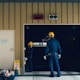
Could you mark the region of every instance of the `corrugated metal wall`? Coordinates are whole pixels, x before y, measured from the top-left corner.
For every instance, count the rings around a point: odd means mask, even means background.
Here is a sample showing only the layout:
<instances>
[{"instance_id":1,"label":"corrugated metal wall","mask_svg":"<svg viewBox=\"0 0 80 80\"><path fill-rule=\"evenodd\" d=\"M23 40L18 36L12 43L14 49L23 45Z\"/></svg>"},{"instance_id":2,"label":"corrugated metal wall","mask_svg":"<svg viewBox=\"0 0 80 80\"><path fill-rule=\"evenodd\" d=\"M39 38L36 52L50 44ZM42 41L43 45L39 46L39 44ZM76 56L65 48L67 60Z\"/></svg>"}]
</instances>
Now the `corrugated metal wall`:
<instances>
[{"instance_id":1,"label":"corrugated metal wall","mask_svg":"<svg viewBox=\"0 0 80 80\"><path fill-rule=\"evenodd\" d=\"M31 23L31 24L33 23L42 24L46 23L51 24L62 24L60 23L67 24L80 24L80 3L59 3L61 2L53 3L55 2L51 3L50 2L48 3L49 2L41 3L36 3L38 2L32 3L22 3L16 2L18 3L0 3L0 29L2 30L6 29L9 30L13 30L11 29L15 30L15 59L21 59L22 62L23 46L23 24L27 23ZM32 14L36 14L34 13L40 13L44 14L45 18L44 20L33 20L32 18ZM58 16L58 20L54 21L55 20L50 21L48 18L49 13L54 13L52 14L56 13Z\"/></svg>"}]
</instances>

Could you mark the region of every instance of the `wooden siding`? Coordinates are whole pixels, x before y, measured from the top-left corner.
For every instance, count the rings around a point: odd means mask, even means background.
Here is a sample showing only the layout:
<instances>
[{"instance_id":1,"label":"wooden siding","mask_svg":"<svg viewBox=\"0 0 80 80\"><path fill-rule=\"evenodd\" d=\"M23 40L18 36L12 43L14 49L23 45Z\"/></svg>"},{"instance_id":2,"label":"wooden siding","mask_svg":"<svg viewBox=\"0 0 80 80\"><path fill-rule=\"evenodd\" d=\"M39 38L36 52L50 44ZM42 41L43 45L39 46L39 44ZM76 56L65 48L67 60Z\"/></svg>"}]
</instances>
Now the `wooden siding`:
<instances>
[{"instance_id":1,"label":"wooden siding","mask_svg":"<svg viewBox=\"0 0 80 80\"><path fill-rule=\"evenodd\" d=\"M69 2L71 3L63 2L62 3L56 2L57 3L53 2L50 3L46 2L48 3L44 2L46 3L42 2L38 3L39 2L31 3L30 2L26 3L27 2L19 3L20 2L14 3L15 2L11 3L0 3L0 30L5 30L3 29L11 30L15 30L15 59L20 59L22 64L23 56L23 24L28 24L26 23L31 24L33 23L38 24L45 24L43 23L52 24L80 24L80 3L73 3ZM38 14L36 13L40 13L44 15L44 19L42 20L33 20L32 17L33 14ZM48 16L50 15L48 14L54 14L58 15L58 20L49 20Z\"/></svg>"}]
</instances>

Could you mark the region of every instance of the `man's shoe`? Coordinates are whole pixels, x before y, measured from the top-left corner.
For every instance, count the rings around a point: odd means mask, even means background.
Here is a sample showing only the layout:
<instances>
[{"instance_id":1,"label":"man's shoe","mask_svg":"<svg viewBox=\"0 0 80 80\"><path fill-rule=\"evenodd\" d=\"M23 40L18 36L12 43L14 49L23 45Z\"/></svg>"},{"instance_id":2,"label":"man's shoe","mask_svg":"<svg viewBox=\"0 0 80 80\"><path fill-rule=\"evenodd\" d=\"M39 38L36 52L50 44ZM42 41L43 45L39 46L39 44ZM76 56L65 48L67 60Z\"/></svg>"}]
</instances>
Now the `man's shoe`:
<instances>
[{"instance_id":1,"label":"man's shoe","mask_svg":"<svg viewBox=\"0 0 80 80\"><path fill-rule=\"evenodd\" d=\"M27 71L30 72L32 72L32 70Z\"/></svg>"},{"instance_id":2,"label":"man's shoe","mask_svg":"<svg viewBox=\"0 0 80 80\"><path fill-rule=\"evenodd\" d=\"M57 77L60 77L60 75L57 75Z\"/></svg>"},{"instance_id":3,"label":"man's shoe","mask_svg":"<svg viewBox=\"0 0 80 80\"><path fill-rule=\"evenodd\" d=\"M50 77L54 77L54 75L50 75Z\"/></svg>"}]
</instances>

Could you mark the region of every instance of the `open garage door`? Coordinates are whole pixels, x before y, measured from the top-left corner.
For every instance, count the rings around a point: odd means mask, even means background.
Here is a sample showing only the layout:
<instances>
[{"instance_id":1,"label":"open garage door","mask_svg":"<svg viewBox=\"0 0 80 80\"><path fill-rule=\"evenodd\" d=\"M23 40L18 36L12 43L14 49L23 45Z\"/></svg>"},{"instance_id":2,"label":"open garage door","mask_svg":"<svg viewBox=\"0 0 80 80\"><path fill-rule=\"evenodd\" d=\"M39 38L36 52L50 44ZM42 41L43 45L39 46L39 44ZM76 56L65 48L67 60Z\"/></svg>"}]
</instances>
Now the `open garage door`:
<instances>
[{"instance_id":1,"label":"open garage door","mask_svg":"<svg viewBox=\"0 0 80 80\"><path fill-rule=\"evenodd\" d=\"M60 59L60 64L62 72L63 71L80 71L80 26L78 25L32 25L26 24L28 25L24 25L24 49L25 47L24 52L24 63L25 61L24 68L25 72L27 72L28 68L27 61L25 60L27 52L27 47L28 41L32 40L34 42L40 42L38 43L42 44L44 38L47 38L47 35L49 31L54 31L55 35L55 38L59 40L61 45L62 51L62 59ZM38 47L34 47L33 58L33 62L32 60L33 66L33 70L36 71L47 71L49 70L48 61L45 61L43 58L44 53L45 49L45 45L43 46L39 45Z\"/></svg>"}]
</instances>

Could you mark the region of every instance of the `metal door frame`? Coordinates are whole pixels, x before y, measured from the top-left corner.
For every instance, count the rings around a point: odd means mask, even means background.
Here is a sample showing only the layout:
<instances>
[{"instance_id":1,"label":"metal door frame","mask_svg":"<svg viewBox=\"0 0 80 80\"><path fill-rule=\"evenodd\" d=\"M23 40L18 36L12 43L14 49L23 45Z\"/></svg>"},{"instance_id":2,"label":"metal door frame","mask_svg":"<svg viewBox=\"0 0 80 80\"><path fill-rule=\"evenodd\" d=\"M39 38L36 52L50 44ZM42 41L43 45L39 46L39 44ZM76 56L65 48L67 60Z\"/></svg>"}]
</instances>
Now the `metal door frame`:
<instances>
[{"instance_id":1,"label":"metal door frame","mask_svg":"<svg viewBox=\"0 0 80 80\"><path fill-rule=\"evenodd\" d=\"M22 60L23 64L22 62L23 66L22 65L23 69L22 70L23 74L31 74L27 72L25 72L24 59L24 44L25 40L24 42L25 38L24 35L25 37L24 30L25 25L74 25L72 26L76 25L80 25L80 24L44 24L46 23L42 24L36 24L32 23L30 24L27 23L23 24L23 62ZM33 73L32 72L32 74L33 74Z\"/></svg>"}]
</instances>

